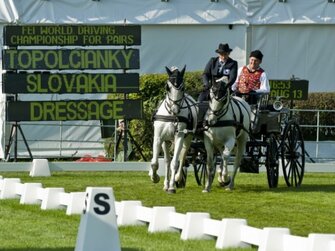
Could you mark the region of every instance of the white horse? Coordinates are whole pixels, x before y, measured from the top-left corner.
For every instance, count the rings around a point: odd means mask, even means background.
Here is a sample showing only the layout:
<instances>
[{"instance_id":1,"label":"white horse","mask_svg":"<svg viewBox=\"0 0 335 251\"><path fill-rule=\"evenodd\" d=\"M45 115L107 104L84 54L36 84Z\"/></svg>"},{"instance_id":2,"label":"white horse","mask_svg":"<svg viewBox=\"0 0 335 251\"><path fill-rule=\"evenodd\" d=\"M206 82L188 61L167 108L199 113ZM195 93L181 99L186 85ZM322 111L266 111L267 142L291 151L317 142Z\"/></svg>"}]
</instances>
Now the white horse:
<instances>
[{"instance_id":1,"label":"white horse","mask_svg":"<svg viewBox=\"0 0 335 251\"><path fill-rule=\"evenodd\" d=\"M208 180L207 180L203 192L210 192L215 172L214 151L218 150L222 158L222 162L220 164L220 168L218 172L218 180L222 187L228 185L228 189L230 190L234 188L234 180L244 154L246 149L246 144L249 138L250 120L250 115L251 113L249 104L241 98L230 95L230 91L229 88L224 81L213 82L210 93L209 107L205 116L205 120L208 129L204 131L204 143L207 154L207 162L206 167ZM234 149L235 155L234 168L232 177L229 176L227 167L228 163L228 159Z\"/></svg>"},{"instance_id":2,"label":"white horse","mask_svg":"<svg viewBox=\"0 0 335 251\"><path fill-rule=\"evenodd\" d=\"M176 193L175 184L182 179L182 171L187 152L190 146L193 135L196 129L198 109L196 105L196 101L184 91L184 83L183 79L186 65L180 72L177 67L165 68L169 77L166 86L166 97L159 106L154 118L153 156L151 162L151 169L149 173L151 180L155 183L159 182L160 178L157 173L158 167L158 159L161 149L163 149L164 155L165 171L164 190L170 193ZM169 143L174 142L174 149L172 161L169 152Z\"/></svg>"}]
</instances>

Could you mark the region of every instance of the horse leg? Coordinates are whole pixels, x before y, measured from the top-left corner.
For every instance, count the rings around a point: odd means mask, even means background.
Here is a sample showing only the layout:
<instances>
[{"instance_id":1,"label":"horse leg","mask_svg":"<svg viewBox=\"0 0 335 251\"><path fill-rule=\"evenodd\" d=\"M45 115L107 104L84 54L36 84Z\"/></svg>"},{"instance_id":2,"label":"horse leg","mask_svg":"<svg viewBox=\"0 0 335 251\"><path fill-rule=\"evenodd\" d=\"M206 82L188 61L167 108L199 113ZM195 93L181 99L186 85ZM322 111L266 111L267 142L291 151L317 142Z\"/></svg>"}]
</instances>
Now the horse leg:
<instances>
[{"instance_id":1,"label":"horse leg","mask_svg":"<svg viewBox=\"0 0 335 251\"><path fill-rule=\"evenodd\" d=\"M234 148L236 141L234 137L231 137L226 143L222 152L223 166L222 177L222 181L221 185L224 186L228 186L227 190L231 190L234 185L234 180L236 173L234 168L234 171L232 177L229 177L228 166L228 161L230 157L232 149ZM235 161L234 163L234 167L235 167Z\"/></svg>"},{"instance_id":2,"label":"horse leg","mask_svg":"<svg viewBox=\"0 0 335 251\"><path fill-rule=\"evenodd\" d=\"M174 142L175 142L174 147L174 152L172 160L170 166L170 178L168 192L170 193L174 193L176 192L175 183L175 176L177 171L178 165L179 155L181 151L183 145L184 137L184 133L180 132L176 134Z\"/></svg>"},{"instance_id":3,"label":"horse leg","mask_svg":"<svg viewBox=\"0 0 335 251\"><path fill-rule=\"evenodd\" d=\"M228 148L226 146L223 151L221 151L222 162L220 164L220 169L218 173L218 178L219 184L223 187L227 186L230 182L230 178L228 170L228 161L230 156L230 152Z\"/></svg>"},{"instance_id":4,"label":"horse leg","mask_svg":"<svg viewBox=\"0 0 335 251\"><path fill-rule=\"evenodd\" d=\"M193 136L192 134L188 134L184 140L184 143L179 155L179 166L177 172L175 176L175 181L180 183L183 176L182 174L188 150L189 150Z\"/></svg>"},{"instance_id":5,"label":"horse leg","mask_svg":"<svg viewBox=\"0 0 335 251\"><path fill-rule=\"evenodd\" d=\"M153 183L158 183L160 180L160 178L158 174L157 173L158 167L159 169L158 158L161 148L161 141L159 137L155 136L154 138L153 147L153 156L151 162L151 168L149 171L149 175Z\"/></svg>"},{"instance_id":6,"label":"horse leg","mask_svg":"<svg viewBox=\"0 0 335 251\"><path fill-rule=\"evenodd\" d=\"M234 188L234 183L235 177L236 175L245 151L246 145L248 138L248 137L247 133L243 133L238 139L237 142L235 158L234 164L234 168L230 184L229 185L228 189L231 190Z\"/></svg>"},{"instance_id":7,"label":"horse leg","mask_svg":"<svg viewBox=\"0 0 335 251\"><path fill-rule=\"evenodd\" d=\"M217 171L218 177L218 181L220 185L221 183L222 185L223 181L222 177L224 160L221 154L222 161L220 162L219 169Z\"/></svg>"},{"instance_id":8,"label":"horse leg","mask_svg":"<svg viewBox=\"0 0 335 251\"><path fill-rule=\"evenodd\" d=\"M210 192L213 180L214 160L214 148L210 141L205 139L204 138L204 142L207 155L206 170L207 174L207 178L204 189L203 188L202 192Z\"/></svg>"},{"instance_id":9,"label":"horse leg","mask_svg":"<svg viewBox=\"0 0 335 251\"><path fill-rule=\"evenodd\" d=\"M162 146L164 154L165 173L165 174L163 190L167 191L169 187L170 168L171 158L169 152L168 144L165 142L163 142Z\"/></svg>"},{"instance_id":10,"label":"horse leg","mask_svg":"<svg viewBox=\"0 0 335 251\"><path fill-rule=\"evenodd\" d=\"M223 164L222 162L223 167L222 169L222 173L221 180L222 178L222 183L219 184L224 187L228 186L231 182L231 177L229 176L228 167L228 163L231 153L230 149L227 147L226 146L222 154Z\"/></svg>"}]
</instances>

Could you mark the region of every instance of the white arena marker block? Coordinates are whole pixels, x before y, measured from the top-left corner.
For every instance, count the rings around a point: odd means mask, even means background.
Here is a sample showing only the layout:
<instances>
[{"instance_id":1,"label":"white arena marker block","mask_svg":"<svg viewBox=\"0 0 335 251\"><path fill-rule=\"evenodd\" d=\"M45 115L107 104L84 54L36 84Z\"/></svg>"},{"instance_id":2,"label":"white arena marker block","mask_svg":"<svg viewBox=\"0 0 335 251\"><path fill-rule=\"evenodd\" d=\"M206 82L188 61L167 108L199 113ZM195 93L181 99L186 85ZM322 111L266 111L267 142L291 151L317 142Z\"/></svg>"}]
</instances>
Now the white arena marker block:
<instances>
[{"instance_id":1,"label":"white arena marker block","mask_svg":"<svg viewBox=\"0 0 335 251\"><path fill-rule=\"evenodd\" d=\"M182 240L195 239L206 239L210 237L204 233L204 219L209 219L211 214L207 213L198 213L188 212L190 213L186 213L186 217L185 224L182 230L181 234L181 238Z\"/></svg>"},{"instance_id":2,"label":"white arena marker block","mask_svg":"<svg viewBox=\"0 0 335 251\"><path fill-rule=\"evenodd\" d=\"M148 231L151 232L170 231L179 231L174 228L170 227L169 221L169 216L170 212L175 212L175 207L153 207L153 213L151 221L149 223Z\"/></svg>"},{"instance_id":3,"label":"white arena marker block","mask_svg":"<svg viewBox=\"0 0 335 251\"><path fill-rule=\"evenodd\" d=\"M20 196L16 194L16 185L20 183L22 183L21 182L20 178L6 178L2 180L2 186L0 194L0 199L4 199L17 198Z\"/></svg>"},{"instance_id":4,"label":"white arena marker block","mask_svg":"<svg viewBox=\"0 0 335 251\"><path fill-rule=\"evenodd\" d=\"M60 197L63 192L64 194L64 188L45 188L43 192L44 192L42 201L41 205L41 209L44 210L51 209L55 209L64 208L64 205L61 205L60 202Z\"/></svg>"},{"instance_id":5,"label":"white arena marker block","mask_svg":"<svg viewBox=\"0 0 335 251\"><path fill-rule=\"evenodd\" d=\"M305 237L290 235L284 235L284 250L287 251L305 251L309 248L307 248L308 244L308 239L309 238Z\"/></svg>"},{"instance_id":6,"label":"white arena marker block","mask_svg":"<svg viewBox=\"0 0 335 251\"><path fill-rule=\"evenodd\" d=\"M260 238L260 242L259 246L258 251L269 251L267 250L276 251L284 251L283 239L284 235L289 235L291 231L287 228L264 228L262 232L262 234Z\"/></svg>"},{"instance_id":7,"label":"white arena marker block","mask_svg":"<svg viewBox=\"0 0 335 251\"><path fill-rule=\"evenodd\" d=\"M119 226L128 225L141 225L145 224L137 219L137 213L136 211L138 206L142 206L142 202L140 201L121 201L119 205L119 211L117 217L117 222Z\"/></svg>"},{"instance_id":8,"label":"white arena marker block","mask_svg":"<svg viewBox=\"0 0 335 251\"><path fill-rule=\"evenodd\" d=\"M30 176L32 177L47 176L51 176L50 168L49 167L48 160L46 159L34 159L32 163L32 166L30 172Z\"/></svg>"},{"instance_id":9,"label":"white arena marker block","mask_svg":"<svg viewBox=\"0 0 335 251\"><path fill-rule=\"evenodd\" d=\"M86 194L85 192L71 192L70 195L70 202L68 206L67 207L66 213L67 215L80 214L83 212L85 204L85 200Z\"/></svg>"},{"instance_id":10,"label":"white arena marker block","mask_svg":"<svg viewBox=\"0 0 335 251\"><path fill-rule=\"evenodd\" d=\"M119 237L118 228L116 220L115 204L115 200L112 187L106 188L102 187L100 188L88 187L86 190L85 208L81 217L75 250L76 251L121 251L121 247Z\"/></svg>"},{"instance_id":11,"label":"white arena marker block","mask_svg":"<svg viewBox=\"0 0 335 251\"><path fill-rule=\"evenodd\" d=\"M309 242L307 251L320 251L318 250L327 251L331 251L335 249L331 249L331 242L334 241L335 241L335 234L322 234L311 233L308 237L308 242Z\"/></svg>"},{"instance_id":12,"label":"white arena marker block","mask_svg":"<svg viewBox=\"0 0 335 251\"><path fill-rule=\"evenodd\" d=\"M23 185L23 192L20 199L20 204L40 204L41 202L41 201L38 196L38 190L43 187L41 183L26 183L24 184Z\"/></svg>"},{"instance_id":13,"label":"white arena marker block","mask_svg":"<svg viewBox=\"0 0 335 251\"><path fill-rule=\"evenodd\" d=\"M244 219L233 219L227 218L222 220L221 225L222 223L219 233L222 233L218 236L216 244L216 248L222 249L223 248L242 247L246 247L250 246L242 241L241 240L241 229L243 226L247 226L247 221Z\"/></svg>"},{"instance_id":14,"label":"white arena marker block","mask_svg":"<svg viewBox=\"0 0 335 251\"><path fill-rule=\"evenodd\" d=\"M329 251L335 251L335 240L331 240L333 241L330 241L329 247Z\"/></svg>"}]
</instances>

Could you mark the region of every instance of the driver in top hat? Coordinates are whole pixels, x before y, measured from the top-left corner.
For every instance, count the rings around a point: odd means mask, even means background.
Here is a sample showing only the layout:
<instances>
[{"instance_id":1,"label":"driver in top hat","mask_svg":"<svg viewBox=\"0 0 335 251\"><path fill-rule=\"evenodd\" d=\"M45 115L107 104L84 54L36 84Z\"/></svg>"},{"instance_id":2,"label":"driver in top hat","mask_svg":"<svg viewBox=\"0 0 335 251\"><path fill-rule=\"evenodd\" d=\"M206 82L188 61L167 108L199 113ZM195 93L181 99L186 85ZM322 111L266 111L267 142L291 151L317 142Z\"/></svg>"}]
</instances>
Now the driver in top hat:
<instances>
[{"instance_id":1,"label":"driver in top hat","mask_svg":"<svg viewBox=\"0 0 335 251\"><path fill-rule=\"evenodd\" d=\"M218 55L217 57L211 57L206 66L202 75L203 89L198 98L198 101L205 101L209 100L209 91L212 82L223 77L226 77L226 81L229 88L233 85L237 77L237 73L238 67L237 61L233 60L229 55L232 50L227 43L220 43L218 47L215 51Z\"/></svg>"}]
</instances>

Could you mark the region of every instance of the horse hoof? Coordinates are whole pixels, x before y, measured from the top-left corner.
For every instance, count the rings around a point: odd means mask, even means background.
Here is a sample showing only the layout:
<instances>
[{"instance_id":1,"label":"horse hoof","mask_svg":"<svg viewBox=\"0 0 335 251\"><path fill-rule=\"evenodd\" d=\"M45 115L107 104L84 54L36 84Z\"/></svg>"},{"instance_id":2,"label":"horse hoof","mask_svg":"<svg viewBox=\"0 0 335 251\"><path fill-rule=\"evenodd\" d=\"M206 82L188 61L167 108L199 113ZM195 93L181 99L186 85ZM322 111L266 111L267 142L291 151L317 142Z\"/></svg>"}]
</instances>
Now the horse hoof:
<instances>
[{"instance_id":1,"label":"horse hoof","mask_svg":"<svg viewBox=\"0 0 335 251\"><path fill-rule=\"evenodd\" d=\"M202 193L209 193L211 191L208 189L204 189L203 188Z\"/></svg>"},{"instance_id":2,"label":"horse hoof","mask_svg":"<svg viewBox=\"0 0 335 251\"><path fill-rule=\"evenodd\" d=\"M229 185L231 181L231 178L229 177L228 176L229 180L225 182L225 181L220 182L220 186L223 187L225 187Z\"/></svg>"},{"instance_id":3,"label":"horse hoof","mask_svg":"<svg viewBox=\"0 0 335 251\"><path fill-rule=\"evenodd\" d=\"M176 193L176 189L172 188L170 189L169 189L166 191L170 194L175 194Z\"/></svg>"},{"instance_id":4,"label":"horse hoof","mask_svg":"<svg viewBox=\"0 0 335 251\"><path fill-rule=\"evenodd\" d=\"M228 191L232 191L234 189L230 187L228 187L224 190Z\"/></svg>"},{"instance_id":5,"label":"horse hoof","mask_svg":"<svg viewBox=\"0 0 335 251\"><path fill-rule=\"evenodd\" d=\"M151 177L152 182L154 183L158 183L160 180L160 179L159 175L155 174L154 173Z\"/></svg>"}]
</instances>

